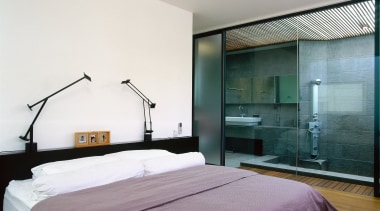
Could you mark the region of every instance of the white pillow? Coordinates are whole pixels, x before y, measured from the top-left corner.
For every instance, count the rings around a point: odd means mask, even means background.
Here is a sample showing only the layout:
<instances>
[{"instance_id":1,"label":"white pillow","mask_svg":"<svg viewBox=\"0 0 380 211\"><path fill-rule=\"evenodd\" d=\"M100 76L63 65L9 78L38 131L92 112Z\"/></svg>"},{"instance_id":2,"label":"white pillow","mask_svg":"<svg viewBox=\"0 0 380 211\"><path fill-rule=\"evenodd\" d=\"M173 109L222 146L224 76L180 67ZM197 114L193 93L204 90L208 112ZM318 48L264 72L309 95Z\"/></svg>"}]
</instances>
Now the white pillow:
<instances>
[{"instance_id":1,"label":"white pillow","mask_svg":"<svg viewBox=\"0 0 380 211\"><path fill-rule=\"evenodd\" d=\"M59 161L42 164L31 169L33 174L33 178L36 178L42 175L47 175L51 174L62 173L79 169L89 166L105 163L112 162L120 159L124 159L143 160L175 154L166 150L156 149L151 149L149 150L136 150L124 151L113 153L107 154L103 156L95 156L73 159L69 160Z\"/></svg>"},{"instance_id":2,"label":"white pillow","mask_svg":"<svg viewBox=\"0 0 380 211\"><path fill-rule=\"evenodd\" d=\"M144 176L151 175L171 171L187 168L195 166L205 165L205 159L202 153L198 152L188 152L190 153L177 154L146 160L142 163L144 163L145 172Z\"/></svg>"},{"instance_id":3,"label":"white pillow","mask_svg":"<svg viewBox=\"0 0 380 211\"><path fill-rule=\"evenodd\" d=\"M131 150L118 152L114 153L107 154L104 156L108 157L112 157L122 159L130 159L137 160L141 161L149 159L161 157L170 155L174 155L174 153L172 153L166 150L156 149L151 149L147 150Z\"/></svg>"},{"instance_id":4,"label":"white pillow","mask_svg":"<svg viewBox=\"0 0 380 211\"><path fill-rule=\"evenodd\" d=\"M32 168L31 170L33 174L33 178L36 178L43 175L62 173L79 169L89 166L112 162L118 160L118 159L110 157L98 156L93 156L91 157L87 157L68 160L52 162L43 164Z\"/></svg>"},{"instance_id":5,"label":"white pillow","mask_svg":"<svg viewBox=\"0 0 380 211\"><path fill-rule=\"evenodd\" d=\"M142 177L144 174L144 167L142 162L133 160L119 160L113 162L90 166L85 167L77 170L49 175L42 175L35 179L32 184L33 198L35 200L42 200L55 195L71 192L88 188L107 184L125 179L137 177Z\"/></svg>"}]
</instances>

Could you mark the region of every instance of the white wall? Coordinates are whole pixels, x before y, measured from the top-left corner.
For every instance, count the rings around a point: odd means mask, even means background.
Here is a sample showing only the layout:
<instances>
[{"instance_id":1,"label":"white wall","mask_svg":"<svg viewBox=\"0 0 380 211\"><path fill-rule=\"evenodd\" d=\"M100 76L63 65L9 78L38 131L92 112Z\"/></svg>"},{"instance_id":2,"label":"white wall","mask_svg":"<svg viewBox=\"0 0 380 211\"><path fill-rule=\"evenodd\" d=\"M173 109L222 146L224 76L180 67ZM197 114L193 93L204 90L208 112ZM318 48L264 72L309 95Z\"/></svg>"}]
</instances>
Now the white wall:
<instances>
[{"instance_id":1,"label":"white wall","mask_svg":"<svg viewBox=\"0 0 380 211\"><path fill-rule=\"evenodd\" d=\"M82 77L84 72L92 78L92 82L83 80L52 97L48 100L34 127L34 139L40 149L74 147L74 133L84 131L111 130L111 143L139 141L143 139L143 112L141 99L121 81L128 79L158 106L152 110L153 138L171 137L179 122L183 123L183 136L191 136L192 94L192 14L157 0L0 0L0 151L24 150L24 142L18 137L25 134L41 105L35 106L31 112L26 104L33 104Z\"/></svg>"}]
</instances>

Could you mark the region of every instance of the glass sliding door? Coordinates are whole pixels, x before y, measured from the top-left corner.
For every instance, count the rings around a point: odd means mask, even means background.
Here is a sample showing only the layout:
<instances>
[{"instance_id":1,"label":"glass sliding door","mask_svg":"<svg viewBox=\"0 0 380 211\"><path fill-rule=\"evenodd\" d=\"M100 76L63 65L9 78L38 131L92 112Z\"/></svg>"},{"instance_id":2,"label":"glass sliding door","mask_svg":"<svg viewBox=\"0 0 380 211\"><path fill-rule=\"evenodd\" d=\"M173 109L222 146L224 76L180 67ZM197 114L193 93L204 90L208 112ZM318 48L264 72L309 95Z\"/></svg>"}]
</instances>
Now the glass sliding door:
<instances>
[{"instance_id":1,"label":"glass sliding door","mask_svg":"<svg viewBox=\"0 0 380 211\"><path fill-rule=\"evenodd\" d=\"M207 36L194 39L194 52L193 95L193 136L199 136L199 145L200 151L204 154L207 164L224 165L224 155L222 155L224 134L224 126L223 85L223 43L222 34Z\"/></svg>"},{"instance_id":2,"label":"glass sliding door","mask_svg":"<svg viewBox=\"0 0 380 211\"><path fill-rule=\"evenodd\" d=\"M241 165L253 167L264 167L276 165L280 162L285 163L289 165L288 171L295 172L297 152L298 138L297 134L298 88L297 77L298 73L297 60L297 42L292 41L287 43L275 44L270 44L263 46L258 46L247 49L237 50L231 50L226 53L225 88L226 96L225 106L226 124L225 130L226 138L226 149L225 154L227 166L236 167ZM227 37L237 34L242 34L241 31L257 31L262 28L253 26L248 30L232 30L227 32ZM248 35L259 39L259 35L252 34ZM234 118L238 118L242 121L229 121ZM296 37L296 29L294 29L294 37ZM266 34L264 39L271 36ZM264 25L269 25L272 23L268 23Z\"/></svg>"},{"instance_id":3,"label":"glass sliding door","mask_svg":"<svg viewBox=\"0 0 380 211\"><path fill-rule=\"evenodd\" d=\"M378 80L374 80L376 72L374 52L375 40L374 8L375 1L363 1L354 3L342 4L309 13L299 15L300 38L299 45L299 76L300 96L299 125L300 129L298 171L307 173L312 171L315 175L322 178L331 176L336 180L372 186L374 176L377 183L376 175L378 175L378 155L374 154L374 149L378 143L378 126L373 123L380 122L376 118L379 107L374 104L378 101L379 94L374 94L378 88ZM302 33L311 28L325 37L317 39L307 39L307 35ZM324 23L332 23L339 24L337 27ZM319 22L320 18L324 20L323 24Z\"/></svg>"},{"instance_id":4,"label":"glass sliding door","mask_svg":"<svg viewBox=\"0 0 380 211\"><path fill-rule=\"evenodd\" d=\"M297 19L293 17L288 17L281 19L271 19L228 30L226 34L226 49L225 92L226 96L225 105L226 125L225 129L226 139L226 149L225 153L226 165L233 167L242 166L264 168L270 168L274 166L279 166L286 171L294 173L297 165L298 149L298 107L299 103L298 96L298 48ZM229 121L230 117L242 117L240 122ZM245 123L251 119L250 124Z\"/></svg>"}]
</instances>

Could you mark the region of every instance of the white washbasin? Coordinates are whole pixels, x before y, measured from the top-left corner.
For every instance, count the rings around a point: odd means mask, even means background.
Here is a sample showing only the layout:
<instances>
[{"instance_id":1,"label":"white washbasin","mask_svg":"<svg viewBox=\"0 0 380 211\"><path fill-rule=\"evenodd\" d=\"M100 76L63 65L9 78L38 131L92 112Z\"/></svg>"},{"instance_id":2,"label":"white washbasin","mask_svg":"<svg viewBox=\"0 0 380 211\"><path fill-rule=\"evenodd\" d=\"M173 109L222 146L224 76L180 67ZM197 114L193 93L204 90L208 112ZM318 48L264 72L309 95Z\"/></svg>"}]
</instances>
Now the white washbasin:
<instances>
[{"instance_id":1,"label":"white washbasin","mask_svg":"<svg viewBox=\"0 0 380 211\"><path fill-rule=\"evenodd\" d=\"M261 117L233 117L227 116L226 118L225 116L226 123L225 121L226 125L246 126L251 126L258 125L261 121Z\"/></svg>"}]
</instances>

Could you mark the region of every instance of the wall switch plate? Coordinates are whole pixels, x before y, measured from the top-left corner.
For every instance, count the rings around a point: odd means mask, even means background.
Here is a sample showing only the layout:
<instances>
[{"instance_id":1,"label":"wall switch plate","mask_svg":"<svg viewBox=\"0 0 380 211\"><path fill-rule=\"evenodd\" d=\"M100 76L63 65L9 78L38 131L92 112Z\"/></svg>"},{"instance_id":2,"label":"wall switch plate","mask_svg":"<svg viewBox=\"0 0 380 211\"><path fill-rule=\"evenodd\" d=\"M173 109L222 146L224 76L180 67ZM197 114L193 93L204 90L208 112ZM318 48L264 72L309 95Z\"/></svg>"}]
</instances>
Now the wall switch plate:
<instances>
[{"instance_id":1,"label":"wall switch plate","mask_svg":"<svg viewBox=\"0 0 380 211\"><path fill-rule=\"evenodd\" d=\"M178 123L178 134L182 134L182 123L180 123L182 122Z\"/></svg>"}]
</instances>

